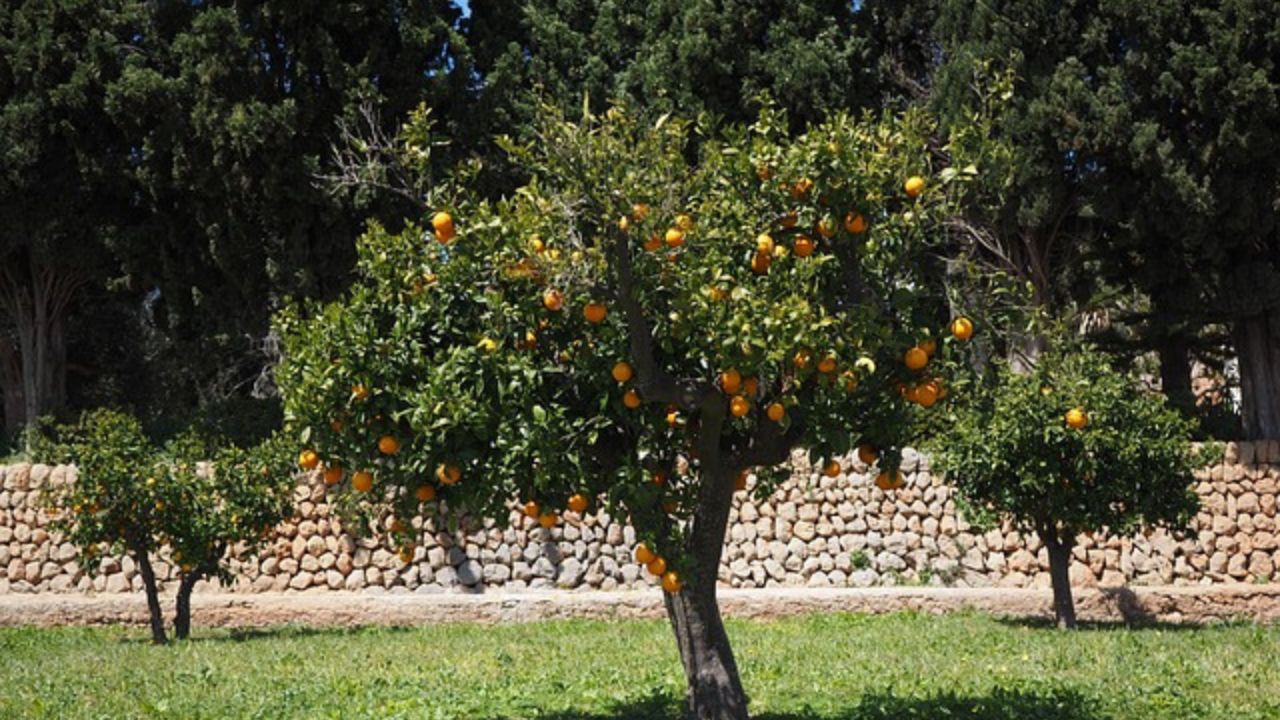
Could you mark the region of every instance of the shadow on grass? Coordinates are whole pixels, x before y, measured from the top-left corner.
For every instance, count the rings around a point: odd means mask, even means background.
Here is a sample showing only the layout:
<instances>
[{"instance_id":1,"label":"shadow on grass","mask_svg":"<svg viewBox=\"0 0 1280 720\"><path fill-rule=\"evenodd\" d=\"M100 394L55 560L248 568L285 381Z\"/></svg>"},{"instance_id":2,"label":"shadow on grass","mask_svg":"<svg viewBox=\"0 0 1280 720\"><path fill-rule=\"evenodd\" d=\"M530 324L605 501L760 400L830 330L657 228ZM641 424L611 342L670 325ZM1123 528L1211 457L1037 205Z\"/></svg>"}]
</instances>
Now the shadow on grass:
<instances>
[{"instance_id":1,"label":"shadow on grass","mask_svg":"<svg viewBox=\"0 0 1280 720\"><path fill-rule=\"evenodd\" d=\"M414 626L404 625L312 626L297 624L286 624L262 627L242 627L228 629L224 631L216 628L193 629L191 637L183 641L177 641L170 632L169 646L179 646L185 643L235 643L265 640L281 640L317 637L330 637L337 638L376 633L400 633L414 630ZM122 644L152 644L150 636L132 635L119 639Z\"/></svg>"},{"instance_id":2,"label":"shadow on grass","mask_svg":"<svg viewBox=\"0 0 1280 720\"><path fill-rule=\"evenodd\" d=\"M996 689L992 694L976 696L970 695L940 694L923 697L907 697L878 693L864 695L852 701L848 708L833 710L802 710L794 712L766 712L752 715L754 720L934 720L940 718L954 720L1114 720L1096 708L1095 704L1079 693L1068 689L1055 689L1038 692ZM604 712L563 712L537 715L542 720L679 720L684 717L682 706L674 698L656 693L616 705ZM515 720L502 715L488 720Z\"/></svg>"},{"instance_id":3,"label":"shadow on grass","mask_svg":"<svg viewBox=\"0 0 1280 720\"><path fill-rule=\"evenodd\" d=\"M1136 593L1128 587L1109 587L1098 589L1106 605L1113 607L1120 616L1119 620L1089 621L1079 621L1077 630L1086 631L1107 631L1129 629L1172 631L1194 631L1209 627L1223 627L1249 625L1253 622L1246 618L1227 620L1214 620L1202 623L1175 623L1160 621L1144 606ZM997 618L999 623L1011 626L1052 629L1057 627L1053 618L1035 617L1015 617L1003 616Z\"/></svg>"}]
</instances>

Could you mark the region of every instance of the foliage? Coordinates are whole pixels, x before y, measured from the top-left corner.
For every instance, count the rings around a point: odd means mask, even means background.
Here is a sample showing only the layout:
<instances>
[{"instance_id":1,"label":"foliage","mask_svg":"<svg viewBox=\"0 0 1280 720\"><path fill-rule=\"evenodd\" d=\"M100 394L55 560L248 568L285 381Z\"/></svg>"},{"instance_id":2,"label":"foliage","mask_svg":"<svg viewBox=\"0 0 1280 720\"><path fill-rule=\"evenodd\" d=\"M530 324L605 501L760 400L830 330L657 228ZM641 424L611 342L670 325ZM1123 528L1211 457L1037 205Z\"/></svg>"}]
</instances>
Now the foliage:
<instances>
[{"instance_id":1,"label":"foliage","mask_svg":"<svg viewBox=\"0 0 1280 720\"><path fill-rule=\"evenodd\" d=\"M138 632L123 628L0 628L1 716L66 720L130 716L144 710L171 717L305 717L554 718L558 720L676 720L684 685L664 624L645 620L571 621L492 624L446 623L411 627L212 629L178 652L137 642ZM931 720L944 717L971 720L1270 720L1280 714L1280 671L1273 659L1280 632L1275 625L1227 624L1136 629L1102 626L1078 633L1053 633L1026 621L975 614L894 613L879 615L814 615L776 620L729 620L756 716L770 720ZM449 682L441 679L441 667L449 668Z\"/></svg>"},{"instance_id":2,"label":"foliage","mask_svg":"<svg viewBox=\"0 0 1280 720\"><path fill-rule=\"evenodd\" d=\"M1192 486L1192 470L1203 465L1199 452L1189 445L1190 424L1163 402L1108 366L1106 356L1089 345L1071 349L1055 349L1041 356L1036 368L1022 374L1000 366L990 387L970 394L971 400L956 412L954 429L937 443L941 466L972 507L1014 520L1022 528L1069 542L1080 532L1105 529L1123 535L1142 523L1184 526L1199 507ZM1073 428L1067 414L1081 410L1085 426Z\"/></svg>"},{"instance_id":3,"label":"foliage","mask_svg":"<svg viewBox=\"0 0 1280 720\"><path fill-rule=\"evenodd\" d=\"M505 520L512 498L537 501L543 511L563 511L570 495L604 496L613 511L627 514L675 567L686 555L687 523L705 509L705 489L758 465L764 477L797 446L817 457L837 457L864 440L883 450L882 468L896 470L896 449L915 409L901 398L901 386L944 376L953 353L926 252L955 174L935 174L927 141L932 128L928 115L837 117L792 142L786 139L787 118L772 109L748 130L730 130L721 142L708 130L676 119L641 124L618 108L577 125L558 119L549 108L529 144L509 144L512 157L533 179L509 199L488 203L466 189L467 176L433 187L429 208L452 213L458 235L446 243L412 220L397 234L376 224L360 239L357 281L341 302L295 308L279 317L286 352L277 377L286 399L286 423L329 464L374 474L373 492L346 494L356 502L388 500L402 518L416 514L416 489L429 484L450 509ZM903 352L929 337L941 348L926 371L904 369ZM722 393L717 378L730 369L755 390ZM916 173L931 179L918 200L904 194L903 181ZM853 234L843 226L847 212L864 215L870 229ZM753 271L760 235L767 232L774 247ZM583 317L587 304L604 305L607 316L598 325ZM781 423L764 419L764 409L776 400L787 410ZM817 241L814 254L800 258L793 249L801 236ZM704 140L696 163L684 152L695 133ZM396 438L397 452L379 450L383 436ZM748 410L739 418L726 411L736 401ZM634 410L623 401L631 390L641 404ZM821 221L832 229L830 240L815 231ZM449 483L448 468L456 468L461 481ZM779 224L794 211L795 227Z\"/></svg>"}]
</instances>

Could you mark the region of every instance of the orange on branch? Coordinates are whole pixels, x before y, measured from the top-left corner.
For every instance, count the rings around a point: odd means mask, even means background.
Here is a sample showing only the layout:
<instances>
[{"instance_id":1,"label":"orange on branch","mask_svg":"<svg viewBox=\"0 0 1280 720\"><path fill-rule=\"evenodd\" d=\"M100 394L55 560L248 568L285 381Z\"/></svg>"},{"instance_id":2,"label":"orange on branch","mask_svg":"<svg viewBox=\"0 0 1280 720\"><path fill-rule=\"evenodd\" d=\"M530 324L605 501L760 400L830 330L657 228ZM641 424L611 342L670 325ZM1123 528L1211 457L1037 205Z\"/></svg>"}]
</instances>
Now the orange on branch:
<instances>
[{"instance_id":1,"label":"orange on branch","mask_svg":"<svg viewBox=\"0 0 1280 720\"><path fill-rule=\"evenodd\" d=\"M676 571L668 571L662 577L662 587L665 592L672 594L679 593L682 589L682 582Z\"/></svg>"},{"instance_id":2,"label":"orange on branch","mask_svg":"<svg viewBox=\"0 0 1280 720\"><path fill-rule=\"evenodd\" d=\"M770 420L774 422L781 422L785 415L785 409L781 402L774 402L767 407L767 415Z\"/></svg>"},{"instance_id":3,"label":"orange on branch","mask_svg":"<svg viewBox=\"0 0 1280 720\"><path fill-rule=\"evenodd\" d=\"M802 177L793 184L790 188L790 193L793 199L798 200L803 199L812 189L814 184L812 180L807 177Z\"/></svg>"},{"instance_id":4,"label":"orange on branch","mask_svg":"<svg viewBox=\"0 0 1280 720\"><path fill-rule=\"evenodd\" d=\"M676 216L675 226L682 231L687 232L693 229L693 221L690 215L682 213Z\"/></svg>"},{"instance_id":5,"label":"orange on branch","mask_svg":"<svg viewBox=\"0 0 1280 720\"><path fill-rule=\"evenodd\" d=\"M795 237L793 251L796 256L802 258L809 257L814 251L816 246L814 241L806 235L799 235Z\"/></svg>"},{"instance_id":6,"label":"orange on branch","mask_svg":"<svg viewBox=\"0 0 1280 720\"><path fill-rule=\"evenodd\" d=\"M320 459L317 453L313 450L309 449L304 449L299 455L298 463L301 468L308 471L314 470L319 465Z\"/></svg>"},{"instance_id":7,"label":"orange on branch","mask_svg":"<svg viewBox=\"0 0 1280 720\"><path fill-rule=\"evenodd\" d=\"M447 243L455 237L456 232L453 217L447 212L442 211L435 213L432 217L431 222L436 239L441 243Z\"/></svg>"},{"instance_id":8,"label":"orange on branch","mask_svg":"<svg viewBox=\"0 0 1280 720\"><path fill-rule=\"evenodd\" d=\"M660 556L655 556L646 566L646 568L649 573L656 576L661 576L666 572L667 564L664 558Z\"/></svg>"},{"instance_id":9,"label":"orange on branch","mask_svg":"<svg viewBox=\"0 0 1280 720\"><path fill-rule=\"evenodd\" d=\"M735 479L735 491L742 491L746 489L749 472L744 469L738 473Z\"/></svg>"},{"instance_id":10,"label":"orange on branch","mask_svg":"<svg viewBox=\"0 0 1280 720\"><path fill-rule=\"evenodd\" d=\"M766 253L756 252L753 256L751 263L751 270L758 275L762 275L767 273L772 262L772 256Z\"/></svg>"},{"instance_id":11,"label":"orange on branch","mask_svg":"<svg viewBox=\"0 0 1280 720\"><path fill-rule=\"evenodd\" d=\"M816 224L815 229L816 233L822 237L829 239L834 236L836 229L835 223L830 218L824 217Z\"/></svg>"},{"instance_id":12,"label":"orange on branch","mask_svg":"<svg viewBox=\"0 0 1280 720\"><path fill-rule=\"evenodd\" d=\"M775 247L775 243L772 237L766 233L762 233L756 237L756 247L757 253L772 253Z\"/></svg>"},{"instance_id":13,"label":"orange on branch","mask_svg":"<svg viewBox=\"0 0 1280 720\"><path fill-rule=\"evenodd\" d=\"M734 395L730 401L730 412L735 417L743 417L751 410L751 402L742 395Z\"/></svg>"},{"instance_id":14,"label":"orange on branch","mask_svg":"<svg viewBox=\"0 0 1280 720\"><path fill-rule=\"evenodd\" d=\"M794 367L801 370L806 369L809 365L811 361L811 355L809 351L805 349L800 349L793 355L792 362Z\"/></svg>"},{"instance_id":15,"label":"orange on branch","mask_svg":"<svg viewBox=\"0 0 1280 720\"><path fill-rule=\"evenodd\" d=\"M685 231L674 227L668 229L665 234L664 239L667 246L673 248L679 247L685 243Z\"/></svg>"},{"instance_id":16,"label":"orange on branch","mask_svg":"<svg viewBox=\"0 0 1280 720\"><path fill-rule=\"evenodd\" d=\"M523 514L532 519L536 519L541 513L541 506L536 500L529 500L523 505L522 510Z\"/></svg>"},{"instance_id":17,"label":"orange on branch","mask_svg":"<svg viewBox=\"0 0 1280 720\"><path fill-rule=\"evenodd\" d=\"M564 298L563 293L559 290L554 288L550 288L543 292L542 301L544 306L548 311L557 312L563 308L564 302Z\"/></svg>"},{"instance_id":18,"label":"orange on branch","mask_svg":"<svg viewBox=\"0 0 1280 720\"><path fill-rule=\"evenodd\" d=\"M568 509L576 513L580 514L587 510L589 505L589 501L587 497L579 493L569 497L567 504Z\"/></svg>"},{"instance_id":19,"label":"orange on branch","mask_svg":"<svg viewBox=\"0 0 1280 720\"><path fill-rule=\"evenodd\" d=\"M919 176L912 176L905 181L904 186L904 190L909 197L916 198L922 193L925 187L925 181L923 177Z\"/></svg>"},{"instance_id":20,"label":"orange on branch","mask_svg":"<svg viewBox=\"0 0 1280 720\"><path fill-rule=\"evenodd\" d=\"M828 374L835 372L837 368L837 363L833 355L824 355L818 363L818 369L821 373Z\"/></svg>"},{"instance_id":21,"label":"orange on branch","mask_svg":"<svg viewBox=\"0 0 1280 720\"><path fill-rule=\"evenodd\" d=\"M852 234L860 234L866 231L867 227L866 219L861 213L851 212L846 215L844 222L844 226L846 230Z\"/></svg>"},{"instance_id":22,"label":"orange on branch","mask_svg":"<svg viewBox=\"0 0 1280 720\"><path fill-rule=\"evenodd\" d=\"M623 405L629 409L636 409L641 405L642 401L638 393L635 389L628 389L623 396Z\"/></svg>"},{"instance_id":23,"label":"orange on branch","mask_svg":"<svg viewBox=\"0 0 1280 720\"><path fill-rule=\"evenodd\" d=\"M835 460L829 460L824 466L822 471L825 476L834 478L840 474L842 468L839 462Z\"/></svg>"},{"instance_id":24,"label":"orange on branch","mask_svg":"<svg viewBox=\"0 0 1280 720\"><path fill-rule=\"evenodd\" d=\"M637 203L632 205L631 214L631 218L636 222L642 222L647 218L650 208L646 203Z\"/></svg>"},{"instance_id":25,"label":"orange on branch","mask_svg":"<svg viewBox=\"0 0 1280 720\"><path fill-rule=\"evenodd\" d=\"M595 324L601 323L607 315L607 309L605 305L601 303L589 303L584 306L583 311L584 318L589 322Z\"/></svg>"},{"instance_id":26,"label":"orange on branch","mask_svg":"<svg viewBox=\"0 0 1280 720\"><path fill-rule=\"evenodd\" d=\"M904 353L903 361L907 368L911 370L916 371L923 369L927 364L929 360L928 354L921 348L917 346L911 348Z\"/></svg>"},{"instance_id":27,"label":"orange on branch","mask_svg":"<svg viewBox=\"0 0 1280 720\"><path fill-rule=\"evenodd\" d=\"M390 435L383 435L378 442L378 448L381 453L385 455L396 455L399 451L401 446L399 441L394 437Z\"/></svg>"},{"instance_id":28,"label":"orange on branch","mask_svg":"<svg viewBox=\"0 0 1280 720\"><path fill-rule=\"evenodd\" d=\"M743 394L750 398L756 397L758 393L758 378L753 376L745 379L743 385Z\"/></svg>"},{"instance_id":29,"label":"orange on branch","mask_svg":"<svg viewBox=\"0 0 1280 720\"><path fill-rule=\"evenodd\" d=\"M964 341L969 340L972 336L974 329L972 321L965 317L958 317L952 322L951 329L953 335L957 340Z\"/></svg>"},{"instance_id":30,"label":"orange on branch","mask_svg":"<svg viewBox=\"0 0 1280 720\"><path fill-rule=\"evenodd\" d=\"M1068 427L1078 430L1084 428L1088 423L1088 417L1084 409L1080 407L1076 407L1067 411L1065 415L1065 420Z\"/></svg>"},{"instance_id":31,"label":"orange on branch","mask_svg":"<svg viewBox=\"0 0 1280 720\"><path fill-rule=\"evenodd\" d=\"M422 484L417 487L415 491L415 498L420 502L428 502L434 500L436 496L436 491L433 485L427 484Z\"/></svg>"},{"instance_id":32,"label":"orange on branch","mask_svg":"<svg viewBox=\"0 0 1280 720\"><path fill-rule=\"evenodd\" d=\"M646 565L656 559L657 555L651 551L646 543L639 543L636 547L634 553L634 558L639 564Z\"/></svg>"},{"instance_id":33,"label":"orange on branch","mask_svg":"<svg viewBox=\"0 0 1280 720\"><path fill-rule=\"evenodd\" d=\"M436 477L439 482L444 485L452 485L457 483L461 477L461 470L455 465L443 463L437 466Z\"/></svg>"},{"instance_id":34,"label":"orange on branch","mask_svg":"<svg viewBox=\"0 0 1280 720\"><path fill-rule=\"evenodd\" d=\"M611 371L612 377L619 383L624 383L630 380L633 376L633 370L629 363L625 361L618 361L613 367Z\"/></svg>"},{"instance_id":35,"label":"orange on branch","mask_svg":"<svg viewBox=\"0 0 1280 720\"><path fill-rule=\"evenodd\" d=\"M558 514L552 511L548 511L538 515L538 523L544 528L549 529L555 526L559 520Z\"/></svg>"},{"instance_id":36,"label":"orange on branch","mask_svg":"<svg viewBox=\"0 0 1280 720\"><path fill-rule=\"evenodd\" d=\"M862 463L869 466L875 463L879 459L879 454L875 447L869 443L861 443L857 449L857 457Z\"/></svg>"},{"instance_id":37,"label":"orange on branch","mask_svg":"<svg viewBox=\"0 0 1280 720\"><path fill-rule=\"evenodd\" d=\"M373 484L373 477L372 473L365 471L357 471L352 478L352 488L358 492L364 493L371 491Z\"/></svg>"},{"instance_id":38,"label":"orange on branch","mask_svg":"<svg viewBox=\"0 0 1280 720\"><path fill-rule=\"evenodd\" d=\"M742 377L739 371L733 367L721 373L720 382L722 390L727 394L733 395L738 393L741 388L742 381Z\"/></svg>"},{"instance_id":39,"label":"orange on branch","mask_svg":"<svg viewBox=\"0 0 1280 720\"><path fill-rule=\"evenodd\" d=\"M323 478L325 485L330 486L336 485L342 481L344 474L344 470L340 464L333 464L325 470Z\"/></svg>"},{"instance_id":40,"label":"orange on branch","mask_svg":"<svg viewBox=\"0 0 1280 720\"><path fill-rule=\"evenodd\" d=\"M798 223L798 212L792 209L778 220L780 226L786 229L794 228Z\"/></svg>"},{"instance_id":41,"label":"orange on branch","mask_svg":"<svg viewBox=\"0 0 1280 720\"><path fill-rule=\"evenodd\" d=\"M659 250L663 245L663 238L657 234L652 234L643 246L646 251L653 252Z\"/></svg>"}]
</instances>

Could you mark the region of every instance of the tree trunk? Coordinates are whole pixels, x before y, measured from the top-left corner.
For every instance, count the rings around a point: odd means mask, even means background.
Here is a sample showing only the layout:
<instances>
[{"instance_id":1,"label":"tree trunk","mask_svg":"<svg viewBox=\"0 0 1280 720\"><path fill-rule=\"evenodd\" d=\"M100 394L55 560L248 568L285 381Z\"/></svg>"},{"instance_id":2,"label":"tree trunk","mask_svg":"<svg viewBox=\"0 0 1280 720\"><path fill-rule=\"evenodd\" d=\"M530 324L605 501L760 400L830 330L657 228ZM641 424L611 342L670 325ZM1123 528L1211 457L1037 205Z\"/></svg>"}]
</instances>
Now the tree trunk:
<instances>
[{"instance_id":1,"label":"tree trunk","mask_svg":"<svg viewBox=\"0 0 1280 720\"><path fill-rule=\"evenodd\" d=\"M1168 335L1157 340L1157 350L1160 366L1161 389L1171 405L1187 415L1195 411L1195 401L1191 381L1191 364L1187 339L1180 335Z\"/></svg>"},{"instance_id":2,"label":"tree trunk","mask_svg":"<svg viewBox=\"0 0 1280 720\"><path fill-rule=\"evenodd\" d=\"M66 394L66 362L65 315L80 281L75 273L37 265L33 259L28 258L26 263L14 262L0 271L0 304L15 329L17 358L20 369L22 412L21 420L5 420L25 426L47 413L62 408ZM13 272L24 265L26 272Z\"/></svg>"},{"instance_id":3,"label":"tree trunk","mask_svg":"<svg viewBox=\"0 0 1280 720\"><path fill-rule=\"evenodd\" d=\"M179 640L185 640L189 637L191 621L190 600L194 586L201 576L201 571L197 569L183 575L177 591L174 630L175 637Z\"/></svg>"},{"instance_id":4,"label":"tree trunk","mask_svg":"<svg viewBox=\"0 0 1280 720\"><path fill-rule=\"evenodd\" d=\"M1074 539L1061 540L1056 531L1041 532L1049 556L1051 580L1054 598L1055 620L1060 629L1076 629L1076 618L1069 573Z\"/></svg>"},{"instance_id":5,"label":"tree trunk","mask_svg":"<svg viewBox=\"0 0 1280 720\"><path fill-rule=\"evenodd\" d=\"M712 449L711 453L702 452L702 482L699 510L694 519L687 547L695 563L693 575L687 578L681 593L664 595L666 606L676 639L687 681L686 705L689 719L698 720L748 720L747 699L720 614L716 594L716 583L733 492L733 473L724 466L717 450Z\"/></svg>"},{"instance_id":6,"label":"tree trunk","mask_svg":"<svg viewBox=\"0 0 1280 720\"><path fill-rule=\"evenodd\" d=\"M1245 439L1280 439L1280 311L1272 309L1260 314L1238 319L1234 322L1233 331L1241 382L1241 410Z\"/></svg>"},{"instance_id":7,"label":"tree trunk","mask_svg":"<svg viewBox=\"0 0 1280 720\"><path fill-rule=\"evenodd\" d=\"M25 422L25 406L23 396L21 357L14 343L9 338L0 339L0 391L3 395L4 433L11 438L23 429Z\"/></svg>"},{"instance_id":8,"label":"tree trunk","mask_svg":"<svg viewBox=\"0 0 1280 720\"><path fill-rule=\"evenodd\" d=\"M131 553L138 566L139 572L143 579L150 617L150 623L153 642L157 644L167 644L167 639L164 620L160 603L156 579L149 558L149 551L139 542L131 545Z\"/></svg>"}]
</instances>

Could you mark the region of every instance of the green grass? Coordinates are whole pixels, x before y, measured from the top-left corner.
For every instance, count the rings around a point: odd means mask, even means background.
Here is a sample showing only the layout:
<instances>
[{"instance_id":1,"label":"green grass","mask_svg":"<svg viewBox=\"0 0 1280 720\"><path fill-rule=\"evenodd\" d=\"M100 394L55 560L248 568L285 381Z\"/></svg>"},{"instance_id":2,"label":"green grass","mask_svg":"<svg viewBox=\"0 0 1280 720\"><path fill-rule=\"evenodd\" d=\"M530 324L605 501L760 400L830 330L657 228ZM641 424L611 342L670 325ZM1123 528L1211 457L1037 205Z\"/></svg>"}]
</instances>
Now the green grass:
<instances>
[{"instance_id":1,"label":"green grass","mask_svg":"<svg viewBox=\"0 0 1280 720\"><path fill-rule=\"evenodd\" d=\"M350 630L287 628L253 632L202 631L194 641L168 647L151 647L142 631L130 628L0 629L0 718L364 718L554 718L558 720L637 720L678 717L683 678L666 623L565 621L507 626L448 625ZM1280 628L1240 624L1197 629L1087 628L1075 634L976 614L933 616L901 613L883 616L825 615L765 623L731 622L730 631L756 718L872 720L967 718L990 720L1280 719Z\"/></svg>"}]
</instances>

